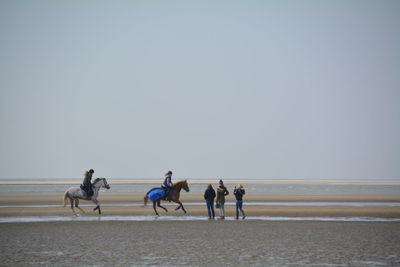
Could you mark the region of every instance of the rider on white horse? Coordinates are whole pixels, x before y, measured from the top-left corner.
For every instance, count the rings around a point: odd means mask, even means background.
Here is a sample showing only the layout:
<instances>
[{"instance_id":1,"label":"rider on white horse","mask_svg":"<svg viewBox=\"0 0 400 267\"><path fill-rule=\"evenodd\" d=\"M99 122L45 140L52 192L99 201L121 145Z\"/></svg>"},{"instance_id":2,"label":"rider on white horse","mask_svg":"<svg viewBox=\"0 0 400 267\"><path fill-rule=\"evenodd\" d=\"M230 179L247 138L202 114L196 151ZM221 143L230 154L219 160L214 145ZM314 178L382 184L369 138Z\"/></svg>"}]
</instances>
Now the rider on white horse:
<instances>
[{"instance_id":1,"label":"rider on white horse","mask_svg":"<svg viewBox=\"0 0 400 267\"><path fill-rule=\"evenodd\" d=\"M85 191L87 196L87 200L91 200L91 198L93 194L92 184L91 181L94 171L95 170L91 169L85 173L85 177L83 181L83 184L81 185L81 189Z\"/></svg>"}]
</instances>

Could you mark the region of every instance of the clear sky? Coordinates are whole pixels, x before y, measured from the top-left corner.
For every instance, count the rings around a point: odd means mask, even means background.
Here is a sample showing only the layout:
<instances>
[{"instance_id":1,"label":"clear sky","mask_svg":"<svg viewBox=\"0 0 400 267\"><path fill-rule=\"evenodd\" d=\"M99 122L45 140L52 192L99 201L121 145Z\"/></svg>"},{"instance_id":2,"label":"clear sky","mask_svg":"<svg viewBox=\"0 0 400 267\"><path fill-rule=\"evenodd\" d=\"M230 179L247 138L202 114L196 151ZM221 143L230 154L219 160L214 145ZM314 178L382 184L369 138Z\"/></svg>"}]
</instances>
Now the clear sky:
<instances>
[{"instance_id":1,"label":"clear sky","mask_svg":"<svg viewBox=\"0 0 400 267\"><path fill-rule=\"evenodd\" d=\"M0 0L0 178L52 177L56 178L81 177L84 170L95 168L96 176L122 178L141 178L160 177L170 168L176 177L189 178L376 178L400 178L400 1L104 1L11 1Z\"/></svg>"}]
</instances>

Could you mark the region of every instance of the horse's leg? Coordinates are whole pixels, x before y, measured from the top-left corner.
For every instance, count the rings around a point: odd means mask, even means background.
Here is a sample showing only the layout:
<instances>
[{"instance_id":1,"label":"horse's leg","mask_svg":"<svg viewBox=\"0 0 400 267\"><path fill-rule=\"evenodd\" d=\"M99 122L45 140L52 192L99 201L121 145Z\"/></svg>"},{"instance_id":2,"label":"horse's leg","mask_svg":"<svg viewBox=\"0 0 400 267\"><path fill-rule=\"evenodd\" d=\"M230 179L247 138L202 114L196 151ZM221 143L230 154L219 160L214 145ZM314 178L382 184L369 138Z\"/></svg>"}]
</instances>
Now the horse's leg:
<instances>
[{"instance_id":1,"label":"horse's leg","mask_svg":"<svg viewBox=\"0 0 400 267\"><path fill-rule=\"evenodd\" d=\"M92 201L96 204L96 207L92 210L94 211L98 210L98 213L101 214L101 211L99 201L98 203L97 199L93 199Z\"/></svg>"},{"instance_id":2,"label":"horse's leg","mask_svg":"<svg viewBox=\"0 0 400 267\"><path fill-rule=\"evenodd\" d=\"M179 210L182 206L182 203L178 200L174 201L174 202L179 204L175 209L175 211Z\"/></svg>"},{"instance_id":3,"label":"horse's leg","mask_svg":"<svg viewBox=\"0 0 400 267\"><path fill-rule=\"evenodd\" d=\"M181 207L181 203L179 202L179 198L177 198L175 194L174 194L172 198L172 201L179 204L175 209L175 211L179 210Z\"/></svg>"},{"instance_id":4,"label":"horse's leg","mask_svg":"<svg viewBox=\"0 0 400 267\"><path fill-rule=\"evenodd\" d=\"M75 216L76 215L77 217L77 214L74 209L74 199L76 202L76 199L72 198L70 199L71 207L71 208Z\"/></svg>"},{"instance_id":5,"label":"horse's leg","mask_svg":"<svg viewBox=\"0 0 400 267\"><path fill-rule=\"evenodd\" d=\"M74 199L72 198L71 197L70 202L71 208L74 213L75 213L74 208Z\"/></svg>"},{"instance_id":6,"label":"horse's leg","mask_svg":"<svg viewBox=\"0 0 400 267\"><path fill-rule=\"evenodd\" d=\"M75 202L75 207L79 209L82 213L85 213L85 211L77 205L79 205L79 199L76 199Z\"/></svg>"},{"instance_id":7,"label":"horse's leg","mask_svg":"<svg viewBox=\"0 0 400 267\"><path fill-rule=\"evenodd\" d=\"M156 202L158 201L153 201L153 208L157 216L159 216L159 215L156 209Z\"/></svg>"},{"instance_id":8,"label":"horse's leg","mask_svg":"<svg viewBox=\"0 0 400 267\"><path fill-rule=\"evenodd\" d=\"M177 201L177 203L181 204L175 209L178 210L179 208L183 208L182 209L185 215L187 213L182 203L183 202Z\"/></svg>"},{"instance_id":9,"label":"horse's leg","mask_svg":"<svg viewBox=\"0 0 400 267\"><path fill-rule=\"evenodd\" d=\"M169 211L165 208L165 207L160 204L161 202L160 198L158 201L157 199L157 206L162 208L163 209L167 212Z\"/></svg>"}]
</instances>

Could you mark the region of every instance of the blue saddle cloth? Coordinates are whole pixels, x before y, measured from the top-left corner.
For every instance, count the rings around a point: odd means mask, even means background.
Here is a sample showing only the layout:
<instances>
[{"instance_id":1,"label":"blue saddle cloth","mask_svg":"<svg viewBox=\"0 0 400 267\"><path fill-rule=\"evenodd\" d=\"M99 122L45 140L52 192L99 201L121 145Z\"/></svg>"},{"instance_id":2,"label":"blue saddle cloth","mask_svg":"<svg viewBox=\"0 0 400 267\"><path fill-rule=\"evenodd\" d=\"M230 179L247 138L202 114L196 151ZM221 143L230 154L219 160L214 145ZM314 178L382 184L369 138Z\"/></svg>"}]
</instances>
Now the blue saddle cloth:
<instances>
[{"instance_id":1,"label":"blue saddle cloth","mask_svg":"<svg viewBox=\"0 0 400 267\"><path fill-rule=\"evenodd\" d=\"M165 195L165 190L161 188L155 188L151 189L151 190L147 192L147 196L153 201L158 200L156 199L163 198Z\"/></svg>"}]
</instances>

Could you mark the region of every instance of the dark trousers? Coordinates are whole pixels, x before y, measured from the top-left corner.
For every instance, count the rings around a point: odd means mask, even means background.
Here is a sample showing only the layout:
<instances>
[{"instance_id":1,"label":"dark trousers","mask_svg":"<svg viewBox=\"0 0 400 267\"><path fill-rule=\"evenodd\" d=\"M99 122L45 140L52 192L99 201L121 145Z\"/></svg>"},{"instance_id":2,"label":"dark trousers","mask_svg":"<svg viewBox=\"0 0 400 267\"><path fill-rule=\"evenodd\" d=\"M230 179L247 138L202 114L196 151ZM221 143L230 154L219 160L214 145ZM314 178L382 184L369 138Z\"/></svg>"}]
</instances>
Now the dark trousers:
<instances>
[{"instance_id":1,"label":"dark trousers","mask_svg":"<svg viewBox=\"0 0 400 267\"><path fill-rule=\"evenodd\" d=\"M81 185L80 187L84 192L85 190L86 196L89 199L92 195L93 197L93 190L91 185Z\"/></svg>"},{"instance_id":2,"label":"dark trousers","mask_svg":"<svg viewBox=\"0 0 400 267\"><path fill-rule=\"evenodd\" d=\"M206 203L207 204L208 214L209 218L214 218L215 216L214 205L214 201L212 200L207 200Z\"/></svg>"}]
</instances>

